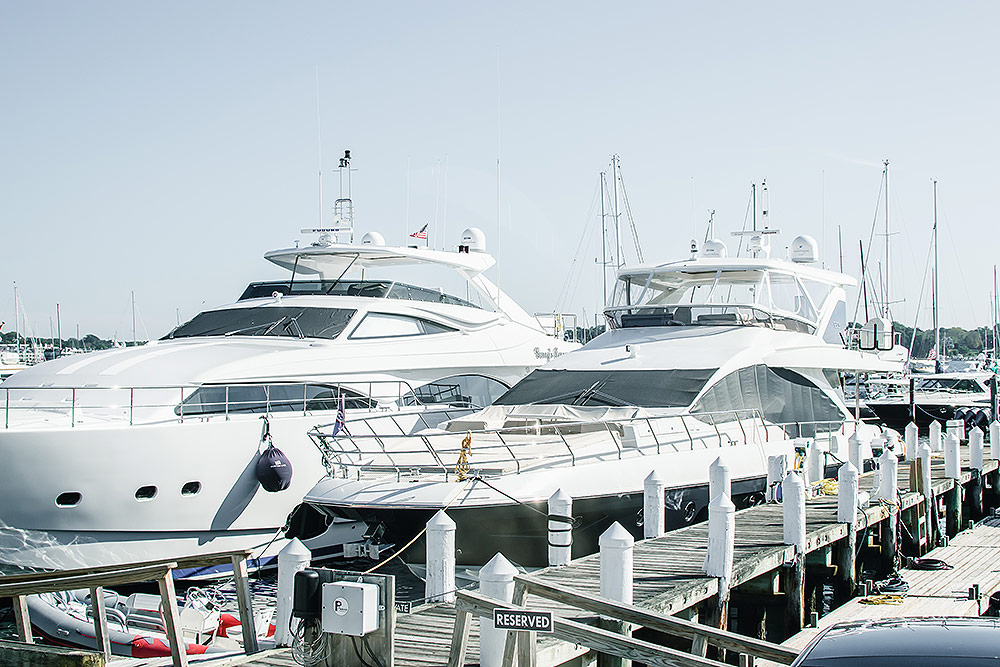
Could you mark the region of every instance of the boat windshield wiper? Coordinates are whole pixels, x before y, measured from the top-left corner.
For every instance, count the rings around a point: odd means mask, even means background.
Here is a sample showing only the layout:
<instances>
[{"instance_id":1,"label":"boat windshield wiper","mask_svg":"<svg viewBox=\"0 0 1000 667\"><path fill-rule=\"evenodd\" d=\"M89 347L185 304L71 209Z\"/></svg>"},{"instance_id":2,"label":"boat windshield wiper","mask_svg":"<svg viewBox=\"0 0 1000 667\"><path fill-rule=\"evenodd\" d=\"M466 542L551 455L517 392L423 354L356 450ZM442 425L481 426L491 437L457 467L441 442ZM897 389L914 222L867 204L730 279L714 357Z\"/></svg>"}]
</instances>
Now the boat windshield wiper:
<instances>
[{"instance_id":1,"label":"boat windshield wiper","mask_svg":"<svg viewBox=\"0 0 1000 667\"><path fill-rule=\"evenodd\" d=\"M571 403L573 405L585 405L590 398L595 394L606 381L603 379L594 382L591 386L579 394Z\"/></svg>"},{"instance_id":2,"label":"boat windshield wiper","mask_svg":"<svg viewBox=\"0 0 1000 667\"><path fill-rule=\"evenodd\" d=\"M301 339L305 338L304 333L299 324L296 317L291 317L288 323L284 325L284 329L287 333L292 328L294 335Z\"/></svg>"},{"instance_id":3,"label":"boat windshield wiper","mask_svg":"<svg viewBox=\"0 0 1000 667\"><path fill-rule=\"evenodd\" d=\"M286 318L282 317L275 321L271 322L253 325L239 329L233 330L222 335L227 337L228 336L237 335L261 329L266 329L262 335L267 335L267 333Z\"/></svg>"}]
</instances>

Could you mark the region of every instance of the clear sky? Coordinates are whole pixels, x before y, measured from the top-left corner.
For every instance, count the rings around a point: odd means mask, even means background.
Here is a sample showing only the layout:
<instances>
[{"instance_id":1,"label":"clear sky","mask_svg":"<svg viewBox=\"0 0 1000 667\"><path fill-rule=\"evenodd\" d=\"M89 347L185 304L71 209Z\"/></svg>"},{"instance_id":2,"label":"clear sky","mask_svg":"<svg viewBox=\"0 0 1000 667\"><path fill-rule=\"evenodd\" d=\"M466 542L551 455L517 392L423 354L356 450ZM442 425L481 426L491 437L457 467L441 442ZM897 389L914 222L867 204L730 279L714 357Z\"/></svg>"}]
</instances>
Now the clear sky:
<instances>
[{"instance_id":1,"label":"clear sky","mask_svg":"<svg viewBox=\"0 0 1000 667\"><path fill-rule=\"evenodd\" d=\"M289 246L319 220L319 164L327 210L339 191L336 165L344 149L352 150L357 229L381 231L391 243L429 222L434 246L453 245L465 226L482 227L492 251L500 250L500 285L532 312L567 310L593 319L600 302L596 200L598 175L617 153L646 261L685 257L691 237L703 237L709 209L713 209L720 238L744 224L751 183L768 181L771 225L783 229L785 244L802 232L817 237L827 266L839 266L838 228L842 234L845 272L858 275L858 239L869 240L885 158L890 164L891 286L895 319L914 323L933 219L931 179L938 178L943 325L988 325L997 239L996 205L1000 104L997 2L862 2L388 2L0 1L0 222L2 226L0 317L12 328L15 281L32 333L47 338L59 302L63 332L131 338L130 292L135 292L139 338L157 337L207 307L233 301L248 281L288 275L261 258L266 250ZM925 294L918 324L930 327ZM502 165L498 231L497 157Z\"/></svg>"}]
</instances>

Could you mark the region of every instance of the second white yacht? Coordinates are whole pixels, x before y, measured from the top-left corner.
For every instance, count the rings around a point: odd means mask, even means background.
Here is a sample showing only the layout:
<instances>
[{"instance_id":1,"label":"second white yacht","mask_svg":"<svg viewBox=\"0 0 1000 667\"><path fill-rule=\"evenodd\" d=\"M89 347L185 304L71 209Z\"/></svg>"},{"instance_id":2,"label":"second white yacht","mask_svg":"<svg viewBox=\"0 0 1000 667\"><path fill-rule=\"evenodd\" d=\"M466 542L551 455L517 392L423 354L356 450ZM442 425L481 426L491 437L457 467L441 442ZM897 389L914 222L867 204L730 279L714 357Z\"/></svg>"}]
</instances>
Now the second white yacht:
<instances>
[{"instance_id":1,"label":"second white yacht","mask_svg":"<svg viewBox=\"0 0 1000 667\"><path fill-rule=\"evenodd\" d=\"M723 243L713 240L691 258L680 262L623 268L618 275L617 304L605 311L611 329L579 349L531 372L492 406L416 436L367 430L333 434L329 427L319 427L311 434L328 461L329 475L306 495L305 502L317 514L381 527L371 535L408 549L402 556L409 562L423 562L422 527L442 508L457 523L458 564L482 565L498 551L525 567L545 565L547 548L546 501L559 489L573 499L573 552L576 557L597 550L597 537L616 520L641 537L644 479L654 470L664 479L668 529L685 525L706 516L709 466L720 456L731 470L734 500L740 505L762 500L769 456L785 454L793 461L800 436L827 440L829 453L847 458L846 439L857 431L867 441L877 430L855 421L842 397L839 370L900 371L902 363L885 358L892 345L892 333L867 328L863 350L846 343L846 287L855 284L852 277L815 267L815 242L805 236L794 239L791 260L768 258L765 233L751 237L752 258L729 258Z\"/></svg>"}]
</instances>

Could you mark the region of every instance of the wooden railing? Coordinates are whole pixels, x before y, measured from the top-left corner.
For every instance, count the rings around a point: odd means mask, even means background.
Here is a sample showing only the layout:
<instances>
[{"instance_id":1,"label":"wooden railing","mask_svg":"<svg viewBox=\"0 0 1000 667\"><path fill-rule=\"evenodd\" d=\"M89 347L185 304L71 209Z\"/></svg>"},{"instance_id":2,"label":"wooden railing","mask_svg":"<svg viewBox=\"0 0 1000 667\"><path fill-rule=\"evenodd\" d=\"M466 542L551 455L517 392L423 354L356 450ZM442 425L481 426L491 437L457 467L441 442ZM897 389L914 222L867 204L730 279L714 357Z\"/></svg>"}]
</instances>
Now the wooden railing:
<instances>
[{"instance_id":1,"label":"wooden railing","mask_svg":"<svg viewBox=\"0 0 1000 667\"><path fill-rule=\"evenodd\" d=\"M99 651L103 652L106 660L112 658L104 598L104 587L153 581L158 583L164 623L171 650L173 667L186 667L188 663L186 649L182 634L172 571L176 569L231 564L235 578L238 607L242 630L244 653L251 654L259 651L250 598L246 562L251 550L239 550L173 559L6 576L0 577L0 598L12 597L16 626L20 641L31 644L33 640L26 596L34 594L89 588L96 640Z\"/></svg>"},{"instance_id":2,"label":"wooden railing","mask_svg":"<svg viewBox=\"0 0 1000 667\"><path fill-rule=\"evenodd\" d=\"M528 576L516 576L512 603L507 603L467 591L457 591L457 613L448 667L459 667L464 664L471 615L492 619L494 609L522 609L528 593L564 604L573 608L641 626L670 635L692 640L692 652L708 644L743 655L762 658L783 664L792 664L798 653L782 646L671 616L667 616L634 606L596 597L583 595L561 586L535 580ZM695 652L690 653L640 640L581 622L555 616L552 625L552 637L583 646L598 652L653 665L675 667L723 667L724 663L708 659ZM507 667L517 664L521 667L534 665L534 633L510 631L507 635L502 664Z\"/></svg>"}]
</instances>

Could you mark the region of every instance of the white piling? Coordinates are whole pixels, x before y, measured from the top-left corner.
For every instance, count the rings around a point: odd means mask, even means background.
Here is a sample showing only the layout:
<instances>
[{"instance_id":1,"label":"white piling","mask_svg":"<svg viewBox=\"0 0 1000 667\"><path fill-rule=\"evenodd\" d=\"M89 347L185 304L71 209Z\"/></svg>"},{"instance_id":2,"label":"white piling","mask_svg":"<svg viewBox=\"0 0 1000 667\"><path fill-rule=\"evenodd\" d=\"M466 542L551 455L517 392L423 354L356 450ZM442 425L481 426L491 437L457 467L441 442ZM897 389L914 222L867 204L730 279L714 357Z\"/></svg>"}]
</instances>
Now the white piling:
<instances>
[{"instance_id":1,"label":"white piling","mask_svg":"<svg viewBox=\"0 0 1000 667\"><path fill-rule=\"evenodd\" d=\"M820 481L824 478L825 458L819 441L815 439L809 441L807 448L806 467L807 483L812 484Z\"/></svg>"},{"instance_id":2,"label":"white piling","mask_svg":"<svg viewBox=\"0 0 1000 667\"><path fill-rule=\"evenodd\" d=\"M806 524L805 511L805 486L801 477L794 472L790 472L782 483L783 505L783 526L784 544L795 546L799 555L805 555Z\"/></svg>"},{"instance_id":3,"label":"white piling","mask_svg":"<svg viewBox=\"0 0 1000 667\"><path fill-rule=\"evenodd\" d=\"M633 557L634 539L631 534L616 522L599 537L600 557L600 596L614 600L631 604L633 600Z\"/></svg>"},{"instance_id":4,"label":"white piling","mask_svg":"<svg viewBox=\"0 0 1000 667\"><path fill-rule=\"evenodd\" d=\"M708 520L708 549L706 559L703 567L706 575L720 579L720 593L724 595L723 591L728 591L732 576L734 553L735 527L735 506L732 502L728 493L720 493L712 499L709 505Z\"/></svg>"},{"instance_id":5,"label":"white piling","mask_svg":"<svg viewBox=\"0 0 1000 667\"><path fill-rule=\"evenodd\" d=\"M455 567L456 563L455 548L455 538L456 524L443 510L439 510L427 524L426 537L426 572L425 597L431 602L455 602Z\"/></svg>"},{"instance_id":6,"label":"white piling","mask_svg":"<svg viewBox=\"0 0 1000 667\"><path fill-rule=\"evenodd\" d=\"M721 494L731 495L731 481L730 470L720 456L710 465L709 472L709 501Z\"/></svg>"},{"instance_id":7,"label":"white piling","mask_svg":"<svg viewBox=\"0 0 1000 667\"><path fill-rule=\"evenodd\" d=\"M932 494L931 479L931 447L927 444L922 444L918 449L918 456L921 461L922 475L923 478L922 483L924 490L924 495L929 498Z\"/></svg>"},{"instance_id":8,"label":"white piling","mask_svg":"<svg viewBox=\"0 0 1000 667\"><path fill-rule=\"evenodd\" d=\"M959 440L957 436L950 433L945 436L945 460L946 476L953 479L959 479L961 476L961 466Z\"/></svg>"},{"instance_id":9,"label":"white piling","mask_svg":"<svg viewBox=\"0 0 1000 667\"><path fill-rule=\"evenodd\" d=\"M946 425L946 433L953 435L961 441L964 437L964 421L961 419L953 419L951 420L947 420Z\"/></svg>"},{"instance_id":10,"label":"white piling","mask_svg":"<svg viewBox=\"0 0 1000 667\"><path fill-rule=\"evenodd\" d=\"M904 432L905 448L905 461L911 461L915 459L917 455L917 447L919 431L918 427L914 422L910 422L906 427Z\"/></svg>"},{"instance_id":11,"label":"white piling","mask_svg":"<svg viewBox=\"0 0 1000 667\"><path fill-rule=\"evenodd\" d=\"M665 532L665 482L654 469L644 480L644 498L643 521L644 537L648 539L662 536Z\"/></svg>"},{"instance_id":12,"label":"white piling","mask_svg":"<svg viewBox=\"0 0 1000 667\"><path fill-rule=\"evenodd\" d=\"M934 419L929 426L929 443L932 453L943 451L942 434L942 427L940 422Z\"/></svg>"},{"instance_id":13,"label":"white piling","mask_svg":"<svg viewBox=\"0 0 1000 667\"><path fill-rule=\"evenodd\" d=\"M984 450L984 432L978 427L973 427L969 433L970 464L970 468L977 470L981 473L983 468Z\"/></svg>"},{"instance_id":14,"label":"white piling","mask_svg":"<svg viewBox=\"0 0 1000 667\"><path fill-rule=\"evenodd\" d=\"M857 432L853 433L848 440L849 453L848 454L850 463L859 471L864 470L863 444L861 439Z\"/></svg>"},{"instance_id":15,"label":"white piling","mask_svg":"<svg viewBox=\"0 0 1000 667\"><path fill-rule=\"evenodd\" d=\"M996 459L1000 458L1000 421L995 420L989 425L990 433L989 457L992 459Z\"/></svg>"},{"instance_id":16,"label":"white piling","mask_svg":"<svg viewBox=\"0 0 1000 667\"><path fill-rule=\"evenodd\" d=\"M787 474L788 460L786 455L768 456L767 483L766 493L768 502L776 502L780 500L780 484Z\"/></svg>"},{"instance_id":17,"label":"white piling","mask_svg":"<svg viewBox=\"0 0 1000 667\"><path fill-rule=\"evenodd\" d=\"M548 499L548 565L553 566L561 566L569 564L571 559L572 541L572 497L559 489Z\"/></svg>"},{"instance_id":18,"label":"white piling","mask_svg":"<svg viewBox=\"0 0 1000 667\"><path fill-rule=\"evenodd\" d=\"M498 553L480 570L479 576L480 584L480 593L485 596L508 603L512 602L514 586L514 576L519 572L502 554ZM491 616L480 618L480 666L485 667L502 667L504 648L508 630L496 629Z\"/></svg>"},{"instance_id":19,"label":"white piling","mask_svg":"<svg viewBox=\"0 0 1000 667\"><path fill-rule=\"evenodd\" d=\"M880 480L877 497L890 503L895 503L897 499L898 489L898 479L897 474L898 464L898 460L895 452L887 447L884 450L879 462Z\"/></svg>"},{"instance_id":20,"label":"white piling","mask_svg":"<svg viewBox=\"0 0 1000 667\"><path fill-rule=\"evenodd\" d=\"M843 523L855 524L857 515L859 489L858 484L859 474L857 468L849 462L845 462L838 471L838 522Z\"/></svg>"},{"instance_id":21,"label":"white piling","mask_svg":"<svg viewBox=\"0 0 1000 667\"><path fill-rule=\"evenodd\" d=\"M290 627L290 622L293 603L294 579L296 573L305 569L309 566L311 559L311 553L298 538L294 538L278 554L277 596L274 640L277 647L291 647L293 638L293 631Z\"/></svg>"}]
</instances>

